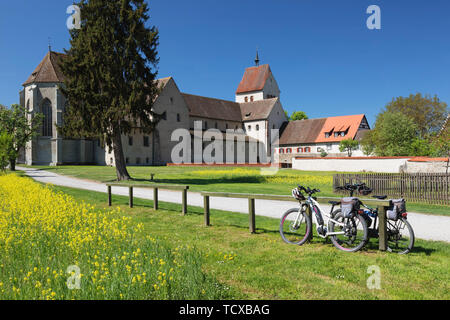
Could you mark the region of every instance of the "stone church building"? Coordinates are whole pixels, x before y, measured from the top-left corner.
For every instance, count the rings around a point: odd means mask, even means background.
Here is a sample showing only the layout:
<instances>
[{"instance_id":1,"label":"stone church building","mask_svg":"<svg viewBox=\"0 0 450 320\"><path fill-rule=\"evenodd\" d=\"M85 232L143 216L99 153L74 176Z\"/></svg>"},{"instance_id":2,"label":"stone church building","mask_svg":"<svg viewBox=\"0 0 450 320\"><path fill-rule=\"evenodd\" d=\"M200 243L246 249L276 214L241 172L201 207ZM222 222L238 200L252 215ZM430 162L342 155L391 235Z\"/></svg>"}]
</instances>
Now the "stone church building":
<instances>
[{"instance_id":1,"label":"stone church building","mask_svg":"<svg viewBox=\"0 0 450 320\"><path fill-rule=\"evenodd\" d=\"M233 129L245 140L245 150L234 149L234 153L246 152L245 162L253 162L248 155L253 142L259 142L257 153L270 159L277 136L272 136L272 129L280 130L280 141L283 141L283 130L289 128L289 145L296 145L292 132L311 130L310 126L303 127L299 122L293 131L293 124L289 123L280 100L280 90L268 64L260 66L257 58L256 66L247 68L235 94L235 101L230 101L182 93L173 77L156 80L162 89L153 106L155 112L163 116L152 134L147 135L137 132L122 137L125 158L128 165L164 165L172 162L171 155L173 149L180 141L171 141L172 133L178 129L186 129L194 136L194 129L201 123L203 134L207 135L207 129L216 129L225 135L226 131ZM59 88L64 85L64 77L58 64L64 58L64 54L49 51L42 61L23 84L23 89L20 93L20 103L33 113L39 112L45 115L40 135L27 144L23 160L26 164L47 165L80 164L114 165L114 153L102 146L98 140L86 139L71 139L61 136L55 128L63 124L63 113L67 107L66 100ZM348 129L347 124L335 124ZM259 156L255 162L262 162ZM356 134L359 130L350 130Z\"/></svg>"}]
</instances>

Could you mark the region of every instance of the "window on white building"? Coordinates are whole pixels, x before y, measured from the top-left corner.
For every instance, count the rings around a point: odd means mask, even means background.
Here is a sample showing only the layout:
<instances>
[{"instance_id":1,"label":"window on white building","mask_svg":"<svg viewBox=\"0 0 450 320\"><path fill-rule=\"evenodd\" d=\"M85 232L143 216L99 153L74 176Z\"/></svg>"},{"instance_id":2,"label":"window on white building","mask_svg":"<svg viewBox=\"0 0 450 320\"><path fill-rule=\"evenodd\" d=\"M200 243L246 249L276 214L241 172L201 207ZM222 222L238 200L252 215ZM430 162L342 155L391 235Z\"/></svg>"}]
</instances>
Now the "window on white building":
<instances>
[{"instance_id":1,"label":"window on white building","mask_svg":"<svg viewBox=\"0 0 450 320\"><path fill-rule=\"evenodd\" d=\"M47 99L45 99L42 105L42 113L44 116L42 130L42 136L50 137L53 136L52 132L53 132L52 107L51 102Z\"/></svg>"}]
</instances>

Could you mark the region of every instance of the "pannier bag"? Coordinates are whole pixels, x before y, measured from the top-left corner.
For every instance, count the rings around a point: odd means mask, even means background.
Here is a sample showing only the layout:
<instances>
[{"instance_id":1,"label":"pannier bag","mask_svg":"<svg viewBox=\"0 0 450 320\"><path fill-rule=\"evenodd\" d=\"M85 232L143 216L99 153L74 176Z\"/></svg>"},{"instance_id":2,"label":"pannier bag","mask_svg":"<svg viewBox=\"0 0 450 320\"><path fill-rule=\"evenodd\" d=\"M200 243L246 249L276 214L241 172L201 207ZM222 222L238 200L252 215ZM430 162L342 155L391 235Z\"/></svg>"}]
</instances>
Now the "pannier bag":
<instances>
[{"instance_id":1,"label":"pannier bag","mask_svg":"<svg viewBox=\"0 0 450 320\"><path fill-rule=\"evenodd\" d=\"M406 212L406 201L403 199L394 199L396 200L391 200L391 205L389 209L386 213L388 219L390 220L397 221L400 216L404 213Z\"/></svg>"},{"instance_id":2,"label":"pannier bag","mask_svg":"<svg viewBox=\"0 0 450 320\"><path fill-rule=\"evenodd\" d=\"M341 211L344 217L344 218L348 218L352 217L357 210L359 210L359 206L360 207L358 198L350 197L346 197L348 198L343 198L341 201Z\"/></svg>"}]
</instances>

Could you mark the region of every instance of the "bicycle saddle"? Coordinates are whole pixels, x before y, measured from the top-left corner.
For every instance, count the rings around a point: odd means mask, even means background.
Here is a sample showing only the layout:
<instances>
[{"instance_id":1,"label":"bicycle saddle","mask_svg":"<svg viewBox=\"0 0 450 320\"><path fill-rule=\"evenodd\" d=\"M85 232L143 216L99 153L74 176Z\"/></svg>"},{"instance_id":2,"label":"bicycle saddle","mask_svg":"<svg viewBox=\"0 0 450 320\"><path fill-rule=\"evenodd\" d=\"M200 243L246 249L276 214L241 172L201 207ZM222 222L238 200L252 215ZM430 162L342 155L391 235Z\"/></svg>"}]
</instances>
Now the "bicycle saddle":
<instances>
[{"instance_id":1,"label":"bicycle saddle","mask_svg":"<svg viewBox=\"0 0 450 320\"><path fill-rule=\"evenodd\" d=\"M377 195L374 196L372 197L380 200L384 200L387 199L387 196L375 196Z\"/></svg>"},{"instance_id":2,"label":"bicycle saddle","mask_svg":"<svg viewBox=\"0 0 450 320\"><path fill-rule=\"evenodd\" d=\"M341 201L329 201L328 203L335 206L341 203L339 202Z\"/></svg>"}]
</instances>

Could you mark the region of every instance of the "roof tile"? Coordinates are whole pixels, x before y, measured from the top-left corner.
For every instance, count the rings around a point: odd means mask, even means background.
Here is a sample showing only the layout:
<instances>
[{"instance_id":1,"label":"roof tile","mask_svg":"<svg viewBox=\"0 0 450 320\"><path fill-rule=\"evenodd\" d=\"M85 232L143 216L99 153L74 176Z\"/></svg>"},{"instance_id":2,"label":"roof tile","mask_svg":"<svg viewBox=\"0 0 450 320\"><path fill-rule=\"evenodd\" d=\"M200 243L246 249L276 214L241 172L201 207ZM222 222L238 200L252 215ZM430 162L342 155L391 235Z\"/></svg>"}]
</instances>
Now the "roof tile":
<instances>
[{"instance_id":1,"label":"roof tile","mask_svg":"<svg viewBox=\"0 0 450 320\"><path fill-rule=\"evenodd\" d=\"M268 78L271 72L268 64L259 66L247 68L241 81L235 94L237 94L255 91L259 91L263 89Z\"/></svg>"},{"instance_id":2,"label":"roof tile","mask_svg":"<svg viewBox=\"0 0 450 320\"><path fill-rule=\"evenodd\" d=\"M24 86L33 83L57 83L64 82L64 76L59 65L62 59L66 56L65 54L49 51L45 57L23 85Z\"/></svg>"}]
</instances>

